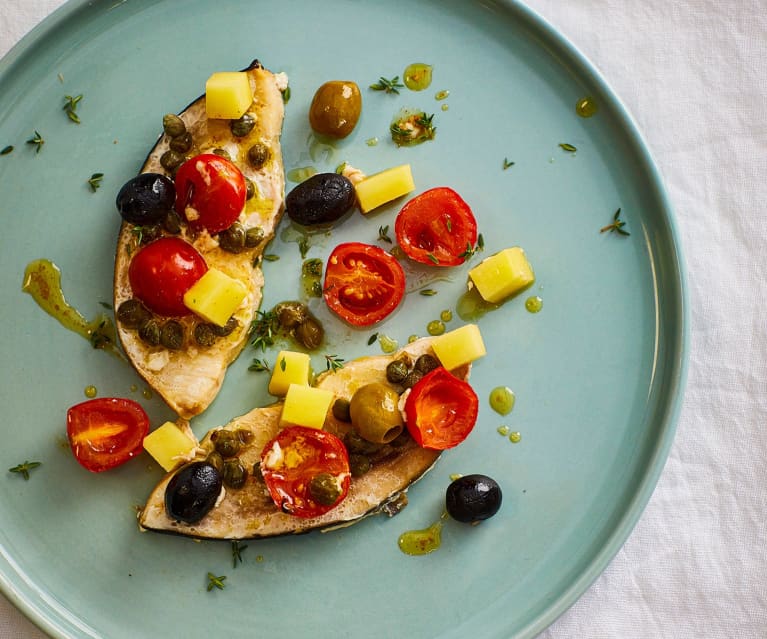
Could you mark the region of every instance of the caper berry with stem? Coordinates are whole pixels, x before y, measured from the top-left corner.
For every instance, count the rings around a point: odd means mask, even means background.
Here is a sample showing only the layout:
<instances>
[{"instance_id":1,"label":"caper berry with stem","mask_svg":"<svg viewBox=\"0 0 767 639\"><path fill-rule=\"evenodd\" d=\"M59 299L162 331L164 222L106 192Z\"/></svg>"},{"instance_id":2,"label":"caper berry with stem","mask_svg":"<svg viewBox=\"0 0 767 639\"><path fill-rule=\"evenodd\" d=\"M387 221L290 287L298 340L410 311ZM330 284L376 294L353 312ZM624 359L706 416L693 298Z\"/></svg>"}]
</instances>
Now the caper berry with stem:
<instances>
[{"instance_id":1,"label":"caper berry with stem","mask_svg":"<svg viewBox=\"0 0 767 639\"><path fill-rule=\"evenodd\" d=\"M230 488L237 489L242 488L245 484L247 477L247 471L237 458L224 460L222 473L224 485Z\"/></svg>"},{"instance_id":2,"label":"caper berry with stem","mask_svg":"<svg viewBox=\"0 0 767 639\"><path fill-rule=\"evenodd\" d=\"M186 127L184 121L177 115L171 113L165 115L163 118L163 129L166 134L172 138L182 135L186 132Z\"/></svg>"},{"instance_id":3,"label":"caper berry with stem","mask_svg":"<svg viewBox=\"0 0 767 639\"><path fill-rule=\"evenodd\" d=\"M184 343L184 330L182 324L175 320L169 320L162 325L160 332L160 343L166 348L173 350L178 350L182 348Z\"/></svg>"},{"instance_id":4,"label":"caper berry with stem","mask_svg":"<svg viewBox=\"0 0 767 639\"><path fill-rule=\"evenodd\" d=\"M255 127L255 119L253 115L249 113L245 113L238 119L230 121L230 129L234 137L244 137Z\"/></svg>"},{"instance_id":5,"label":"caper berry with stem","mask_svg":"<svg viewBox=\"0 0 767 639\"><path fill-rule=\"evenodd\" d=\"M313 477L309 484L308 489L309 494L312 499L319 504L325 506L331 506L336 502L341 494L341 489L335 477L329 473L319 473Z\"/></svg>"},{"instance_id":6,"label":"caper berry with stem","mask_svg":"<svg viewBox=\"0 0 767 639\"><path fill-rule=\"evenodd\" d=\"M152 314L144 305L141 301L135 298L131 298L121 303L117 310L116 316L118 321L127 328L134 329L138 328L143 323L151 318Z\"/></svg>"},{"instance_id":7,"label":"caper berry with stem","mask_svg":"<svg viewBox=\"0 0 767 639\"><path fill-rule=\"evenodd\" d=\"M225 458L236 456L240 450L241 442L237 435L231 431L223 429L220 429L213 432L210 439L213 442L215 450Z\"/></svg>"}]
</instances>

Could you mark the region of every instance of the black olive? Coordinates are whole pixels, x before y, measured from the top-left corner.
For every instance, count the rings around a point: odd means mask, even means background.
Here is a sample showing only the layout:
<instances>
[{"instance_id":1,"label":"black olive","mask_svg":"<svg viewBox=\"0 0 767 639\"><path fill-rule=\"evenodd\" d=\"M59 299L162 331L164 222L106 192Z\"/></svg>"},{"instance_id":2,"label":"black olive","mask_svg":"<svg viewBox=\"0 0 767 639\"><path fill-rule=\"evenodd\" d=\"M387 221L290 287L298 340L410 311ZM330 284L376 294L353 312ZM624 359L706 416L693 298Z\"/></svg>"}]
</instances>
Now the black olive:
<instances>
[{"instance_id":1,"label":"black olive","mask_svg":"<svg viewBox=\"0 0 767 639\"><path fill-rule=\"evenodd\" d=\"M155 173L143 173L133 178L123 185L116 198L116 204L118 211L123 219L130 223L143 226L160 222L173 207L176 195L173 182L165 176Z\"/></svg>"},{"instance_id":2,"label":"black olive","mask_svg":"<svg viewBox=\"0 0 767 639\"><path fill-rule=\"evenodd\" d=\"M192 136L189 132L185 132L172 138L169 145L170 149L179 153L187 153L192 148L193 142Z\"/></svg>"},{"instance_id":3,"label":"black olive","mask_svg":"<svg viewBox=\"0 0 767 639\"><path fill-rule=\"evenodd\" d=\"M126 328L136 329L152 317L151 312L137 299L133 298L125 301L118 307L116 316L119 322L123 324Z\"/></svg>"},{"instance_id":4,"label":"black olive","mask_svg":"<svg viewBox=\"0 0 767 639\"><path fill-rule=\"evenodd\" d=\"M302 225L307 226L332 223L340 218L354 206L356 199L354 187L350 180L342 175L334 173L320 173L314 175L297 186L289 193L285 201L287 214L294 221Z\"/></svg>"},{"instance_id":5,"label":"black olive","mask_svg":"<svg viewBox=\"0 0 767 639\"><path fill-rule=\"evenodd\" d=\"M449 485L446 491L446 508L449 515L455 520L466 523L475 523L490 518L499 510L502 500L502 493L500 487L494 479L481 474L471 474L456 479Z\"/></svg>"},{"instance_id":6,"label":"black olive","mask_svg":"<svg viewBox=\"0 0 767 639\"><path fill-rule=\"evenodd\" d=\"M165 493L165 505L168 516L176 520L191 524L198 522L214 507L222 488L222 475L213 465L207 462L199 461L184 466L169 480Z\"/></svg>"},{"instance_id":7,"label":"black olive","mask_svg":"<svg viewBox=\"0 0 767 639\"><path fill-rule=\"evenodd\" d=\"M418 357L414 365L414 370L424 375L439 367L439 361L433 356L428 354L424 354Z\"/></svg>"},{"instance_id":8,"label":"black olive","mask_svg":"<svg viewBox=\"0 0 767 639\"><path fill-rule=\"evenodd\" d=\"M252 114L246 113L238 119L230 121L230 129L233 136L238 137L246 136L255 126L255 119Z\"/></svg>"},{"instance_id":9,"label":"black olive","mask_svg":"<svg viewBox=\"0 0 767 639\"><path fill-rule=\"evenodd\" d=\"M163 118L163 129L166 134L171 137L180 136L186 132L186 128L185 124L181 118L174 114L166 114Z\"/></svg>"}]
</instances>

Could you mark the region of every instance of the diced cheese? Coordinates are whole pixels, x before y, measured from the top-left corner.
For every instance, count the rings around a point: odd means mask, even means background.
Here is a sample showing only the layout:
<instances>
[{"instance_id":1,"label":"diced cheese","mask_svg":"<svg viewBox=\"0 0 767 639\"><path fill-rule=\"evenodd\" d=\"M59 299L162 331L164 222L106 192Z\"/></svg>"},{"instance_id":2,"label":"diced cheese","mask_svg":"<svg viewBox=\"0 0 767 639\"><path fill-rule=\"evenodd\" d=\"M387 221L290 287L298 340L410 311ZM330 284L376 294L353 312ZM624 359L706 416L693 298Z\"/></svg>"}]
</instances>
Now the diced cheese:
<instances>
[{"instance_id":1,"label":"diced cheese","mask_svg":"<svg viewBox=\"0 0 767 639\"><path fill-rule=\"evenodd\" d=\"M195 441L175 424L171 422L166 422L144 438L143 443L144 449L162 466L165 471L170 471L193 452L197 445Z\"/></svg>"},{"instance_id":2,"label":"diced cheese","mask_svg":"<svg viewBox=\"0 0 767 639\"><path fill-rule=\"evenodd\" d=\"M223 327L248 294L247 287L241 282L229 276L216 268L210 268L184 295L183 300L187 308L209 322Z\"/></svg>"},{"instance_id":3,"label":"diced cheese","mask_svg":"<svg viewBox=\"0 0 767 639\"><path fill-rule=\"evenodd\" d=\"M409 163L388 169L370 176L355 184L355 190L362 213L367 213L380 206L414 190L415 186Z\"/></svg>"},{"instance_id":4,"label":"diced cheese","mask_svg":"<svg viewBox=\"0 0 767 639\"><path fill-rule=\"evenodd\" d=\"M465 364L472 362L486 354L486 349L477 324L468 324L433 339L432 347L442 366L448 370L453 370Z\"/></svg>"},{"instance_id":5,"label":"diced cheese","mask_svg":"<svg viewBox=\"0 0 767 639\"><path fill-rule=\"evenodd\" d=\"M334 398L333 392L323 389L300 384L291 384L285 397L281 419L281 425L299 425L319 429L323 427L327 413Z\"/></svg>"},{"instance_id":6,"label":"diced cheese","mask_svg":"<svg viewBox=\"0 0 767 639\"><path fill-rule=\"evenodd\" d=\"M217 119L239 119L247 110L253 101L253 97L247 72L218 72L212 74L206 82L206 112L208 118Z\"/></svg>"},{"instance_id":7,"label":"diced cheese","mask_svg":"<svg viewBox=\"0 0 767 639\"><path fill-rule=\"evenodd\" d=\"M280 351L275 361L267 391L274 396L283 396L287 393L288 389L291 384L299 384L308 386L311 369L310 358L309 354L290 351Z\"/></svg>"},{"instance_id":8,"label":"diced cheese","mask_svg":"<svg viewBox=\"0 0 767 639\"><path fill-rule=\"evenodd\" d=\"M491 303L498 303L530 286L535 280L534 274L523 249L519 247L512 247L503 250L485 259L468 273L469 277L484 300Z\"/></svg>"}]
</instances>

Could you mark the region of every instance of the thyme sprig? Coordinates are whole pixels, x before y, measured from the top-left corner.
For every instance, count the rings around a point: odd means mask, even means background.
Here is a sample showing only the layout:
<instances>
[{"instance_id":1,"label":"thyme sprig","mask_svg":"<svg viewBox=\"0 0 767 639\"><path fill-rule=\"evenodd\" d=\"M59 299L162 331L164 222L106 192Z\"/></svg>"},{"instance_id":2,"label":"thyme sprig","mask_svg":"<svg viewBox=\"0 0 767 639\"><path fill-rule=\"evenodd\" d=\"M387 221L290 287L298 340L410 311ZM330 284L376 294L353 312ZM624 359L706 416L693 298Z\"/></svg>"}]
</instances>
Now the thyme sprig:
<instances>
[{"instance_id":1,"label":"thyme sprig","mask_svg":"<svg viewBox=\"0 0 767 639\"><path fill-rule=\"evenodd\" d=\"M337 356L338 355L332 354L334 355L325 355L326 363L326 370L334 372L344 367L344 359Z\"/></svg>"},{"instance_id":2,"label":"thyme sprig","mask_svg":"<svg viewBox=\"0 0 767 639\"><path fill-rule=\"evenodd\" d=\"M27 144L36 145L35 153L39 153L41 149L45 142L45 141L39 132L35 129L33 137L26 141Z\"/></svg>"},{"instance_id":3,"label":"thyme sprig","mask_svg":"<svg viewBox=\"0 0 767 639\"><path fill-rule=\"evenodd\" d=\"M65 95L65 103L62 108L66 113L68 118L73 122L77 124L81 123L79 116L76 112L77 106L84 96L81 94L73 97L69 95Z\"/></svg>"},{"instance_id":4,"label":"thyme sprig","mask_svg":"<svg viewBox=\"0 0 767 639\"><path fill-rule=\"evenodd\" d=\"M504 158L502 166L502 170L506 170L511 167L514 166L515 162L511 161L508 160L508 158Z\"/></svg>"},{"instance_id":5,"label":"thyme sprig","mask_svg":"<svg viewBox=\"0 0 767 639\"><path fill-rule=\"evenodd\" d=\"M392 243L392 239L389 236L389 224L384 226L380 226L378 230L378 240L387 242L388 243Z\"/></svg>"},{"instance_id":6,"label":"thyme sprig","mask_svg":"<svg viewBox=\"0 0 767 639\"><path fill-rule=\"evenodd\" d=\"M600 229L600 233L609 232L615 232L621 235L629 237L630 233L622 228L626 225L626 222L620 219L621 208L618 208L615 213L613 217L613 222L605 226Z\"/></svg>"},{"instance_id":7,"label":"thyme sprig","mask_svg":"<svg viewBox=\"0 0 767 639\"><path fill-rule=\"evenodd\" d=\"M391 79L387 79L381 76L378 82L370 85L369 88L376 91L383 91L388 94L388 93L399 94L399 89L405 87L400 81L399 76L395 76Z\"/></svg>"},{"instance_id":8,"label":"thyme sprig","mask_svg":"<svg viewBox=\"0 0 767 639\"><path fill-rule=\"evenodd\" d=\"M391 137L397 146L412 145L418 144L425 141L434 139L436 132L436 128L433 123L434 114L428 115L422 111L407 115L394 122L390 125L390 131Z\"/></svg>"},{"instance_id":9,"label":"thyme sprig","mask_svg":"<svg viewBox=\"0 0 767 639\"><path fill-rule=\"evenodd\" d=\"M248 548L247 544L241 546L238 540L233 540L231 544L231 550L232 556L233 566L236 570L237 562L242 563L242 558L241 553Z\"/></svg>"},{"instance_id":10,"label":"thyme sprig","mask_svg":"<svg viewBox=\"0 0 767 639\"><path fill-rule=\"evenodd\" d=\"M253 334L252 345L264 351L269 347L274 346L275 333L277 329L277 315L272 311L257 311L257 315L251 326L251 333Z\"/></svg>"},{"instance_id":11,"label":"thyme sprig","mask_svg":"<svg viewBox=\"0 0 767 639\"><path fill-rule=\"evenodd\" d=\"M268 372L271 370L268 362L265 358L263 359L254 358L251 364L249 365L248 370L254 372Z\"/></svg>"},{"instance_id":12,"label":"thyme sprig","mask_svg":"<svg viewBox=\"0 0 767 639\"><path fill-rule=\"evenodd\" d=\"M104 175L104 174L99 172L97 173L93 173L87 181L92 191L92 192L96 192L101 185Z\"/></svg>"},{"instance_id":13,"label":"thyme sprig","mask_svg":"<svg viewBox=\"0 0 767 639\"><path fill-rule=\"evenodd\" d=\"M207 591L211 591L215 588L222 590L226 587L224 583L227 578L225 575L219 576L215 576L213 573L209 572L207 574L208 582L207 587Z\"/></svg>"},{"instance_id":14,"label":"thyme sprig","mask_svg":"<svg viewBox=\"0 0 767 639\"><path fill-rule=\"evenodd\" d=\"M474 256L477 253L483 251L485 245L483 235L480 233L477 238L477 244L473 247L467 241L466 249L458 256L467 260Z\"/></svg>"},{"instance_id":15,"label":"thyme sprig","mask_svg":"<svg viewBox=\"0 0 767 639\"><path fill-rule=\"evenodd\" d=\"M24 462L13 467L8 469L10 472L20 474L25 480L29 480L30 476L30 471L40 466L41 466L41 462L27 460Z\"/></svg>"}]
</instances>

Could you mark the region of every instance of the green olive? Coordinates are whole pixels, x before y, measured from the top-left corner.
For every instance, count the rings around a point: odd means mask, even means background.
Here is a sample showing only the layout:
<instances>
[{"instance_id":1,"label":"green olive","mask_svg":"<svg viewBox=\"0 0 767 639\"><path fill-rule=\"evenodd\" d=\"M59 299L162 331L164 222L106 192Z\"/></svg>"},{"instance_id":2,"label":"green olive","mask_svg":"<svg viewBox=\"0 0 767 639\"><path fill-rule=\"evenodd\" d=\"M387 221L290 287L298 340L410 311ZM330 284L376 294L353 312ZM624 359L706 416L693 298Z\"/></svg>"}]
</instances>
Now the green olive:
<instances>
[{"instance_id":1,"label":"green olive","mask_svg":"<svg viewBox=\"0 0 767 639\"><path fill-rule=\"evenodd\" d=\"M407 364L403 359L399 359L391 362L387 365L386 372L386 376L388 381L395 384L401 384L409 372Z\"/></svg>"},{"instance_id":2,"label":"green olive","mask_svg":"<svg viewBox=\"0 0 767 639\"><path fill-rule=\"evenodd\" d=\"M316 133L336 138L346 138L352 131L358 122L362 108L362 99L358 85L351 81L331 81L323 84L315 93L309 111L309 119L311 127Z\"/></svg>"},{"instance_id":3,"label":"green olive","mask_svg":"<svg viewBox=\"0 0 767 639\"><path fill-rule=\"evenodd\" d=\"M182 324L175 320L169 320L162 325L160 333L160 343L166 348L173 350L178 350L182 348L184 343L184 330Z\"/></svg>"},{"instance_id":4,"label":"green olive","mask_svg":"<svg viewBox=\"0 0 767 639\"><path fill-rule=\"evenodd\" d=\"M350 415L352 423L362 438L374 443L380 444L389 442L396 438L403 430L404 424L398 407L399 397L398 393L390 387L382 383L375 382L360 387L353 395L350 404Z\"/></svg>"},{"instance_id":5,"label":"green olive","mask_svg":"<svg viewBox=\"0 0 767 639\"><path fill-rule=\"evenodd\" d=\"M192 148L193 142L192 136L189 132L185 132L180 135L173 137L170 142L169 148L180 153L187 153Z\"/></svg>"},{"instance_id":6,"label":"green olive","mask_svg":"<svg viewBox=\"0 0 767 639\"><path fill-rule=\"evenodd\" d=\"M227 430L222 429L216 431L211 435L211 439L217 452L225 458L236 456L240 449L241 442L237 434Z\"/></svg>"},{"instance_id":7,"label":"green olive","mask_svg":"<svg viewBox=\"0 0 767 639\"><path fill-rule=\"evenodd\" d=\"M186 132L186 128L185 124L181 118L174 114L166 114L163 118L163 129L166 134L171 137L175 137L183 134Z\"/></svg>"},{"instance_id":8,"label":"green olive","mask_svg":"<svg viewBox=\"0 0 767 639\"><path fill-rule=\"evenodd\" d=\"M247 156L248 160L252 167L257 169L262 167L266 163L270 156L270 151L268 147L261 143L257 143L249 148Z\"/></svg>"},{"instance_id":9,"label":"green olive","mask_svg":"<svg viewBox=\"0 0 767 639\"><path fill-rule=\"evenodd\" d=\"M117 320L127 328L135 329L141 326L141 324L152 318L151 312L138 299L132 298L120 304L117 311Z\"/></svg>"},{"instance_id":10,"label":"green olive","mask_svg":"<svg viewBox=\"0 0 767 639\"><path fill-rule=\"evenodd\" d=\"M232 459L228 459L223 462L223 468L221 472L224 484L229 488L238 489L244 487L247 477L247 471L237 458Z\"/></svg>"},{"instance_id":11,"label":"green olive","mask_svg":"<svg viewBox=\"0 0 767 639\"><path fill-rule=\"evenodd\" d=\"M314 501L324 506L329 506L333 505L341 494L341 490L335 477L328 473L319 473L313 477L309 484L308 489L309 494Z\"/></svg>"}]
</instances>

